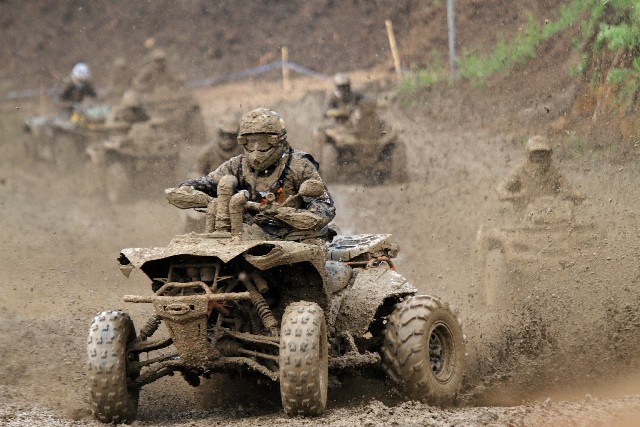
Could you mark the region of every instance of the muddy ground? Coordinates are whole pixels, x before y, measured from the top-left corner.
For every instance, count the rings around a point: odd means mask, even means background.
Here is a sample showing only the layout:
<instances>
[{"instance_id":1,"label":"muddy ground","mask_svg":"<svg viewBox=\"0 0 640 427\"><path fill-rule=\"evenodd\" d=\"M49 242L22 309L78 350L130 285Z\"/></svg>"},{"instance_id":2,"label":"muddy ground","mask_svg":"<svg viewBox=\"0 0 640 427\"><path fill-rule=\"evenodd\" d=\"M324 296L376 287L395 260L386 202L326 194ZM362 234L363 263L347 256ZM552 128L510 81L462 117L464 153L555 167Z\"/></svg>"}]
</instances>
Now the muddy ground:
<instances>
[{"instance_id":1,"label":"muddy ground","mask_svg":"<svg viewBox=\"0 0 640 427\"><path fill-rule=\"evenodd\" d=\"M555 137L556 157L569 180L589 198L577 209L578 220L596 224L593 244L519 282L509 306L497 312L483 304L484 289L474 270L475 234L481 225L500 225L509 219L510 207L497 201L493 188L521 158L524 139L542 121L531 119L516 127L502 125L518 115L536 115L516 105L502 115L500 125L493 125L481 114L463 117L470 101L466 91L434 92L428 105L407 109L391 101L384 117L401 130L409 152L410 183L380 186L330 185L338 210L336 221L344 233L393 233L401 247L397 268L422 291L446 298L461 311L467 337L467 367L463 389L454 407L442 409L397 400L382 379L352 377L343 379L342 386L331 389L327 414L321 419L288 419L282 413L277 386L259 385L217 377L194 390L178 377L167 377L143 389L137 425L160 426L249 425L629 425L634 425L640 415L640 360L638 356L640 255L637 182L640 170L636 161L620 163L607 160L606 152L573 150L566 138ZM0 424L11 426L34 425L50 426L91 425L84 374L86 332L92 315L105 308L125 308L139 325L148 313L143 306L127 306L120 300L123 294L151 292L141 273L127 280L118 271L115 260L121 247L165 245L179 227L179 213L164 200L161 187L155 197L115 206L89 190L85 172L60 171L48 164L26 160L19 146L24 137L19 123L38 108L31 99L3 105L0 186L1 233L0 364ZM279 84L255 81L202 90L196 93L210 127L221 113L268 105L282 113L290 130L290 141L296 146L314 153L311 131L320 120L320 105L326 85L322 81L297 79L290 94L282 96ZM355 84L363 87L382 76L376 70L354 73ZM370 93L383 99L389 92ZM185 162L192 148L186 147Z\"/></svg>"},{"instance_id":2,"label":"muddy ground","mask_svg":"<svg viewBox=\"0 0 640 427\"><path fill-rule=\"evenodd\" d=\"M623 141L605 127L608 117L601 115L598 122L576 113L575 102L582 94L581 80L568 72L580 60L571 43L580 28L571 28L539 46L537 59L488 79L482 87L466 82L433 87L416 99L396 98L384 33L379 33L385 18L393 18L405 66L420 65L446 57L443 2L339 2L316 0L254 20L261 8L248 2L227 13L224 9L239 3L219 0L209 12L205 1L182 2L172 26L161 1L148 8L117 1L84 8L53 7L51 2L0 2L0 33L10 48L0 51L5 66L0 74L2 92L50 85L60 79L77 59L91 59L99 85L107 84L108 67L96 67L123 53L137 67L150 37L167 49L173 65L190 64L179 72L192 79L239 70L277 59L280 43L290 45L293 60L326 73L351 69L355 87L389 104L383 117L399 130L407 145L410 182L396 185L329 185L337 206L336 222L344 233L392 233L401 247L397 269L422 291L447 299L460 311L467 337L467 367L461 393L454 406L442 409L398 401L381 378L343 377L341 386L330 389L327 413L320 419L288 419L282 413L278 387L216 377L195 390L178 377L167 377L142 389L138 426L271 425L352 425L633 426L640 417L640 219L638 143ZM129 203L110 204L95 190L100 181L86 169L62 170L24 157L22 123L28 117L47 110L46 100L26 98L0 102L0 426L52 426L93 425L88 409L84 370L86 337L91 318L103 308L125 308L138 325L146 319L147 307L126 305L121 299L123 294L150 293L149 283L138 273L127 279L117 269L116 258L123 247L164 245L180 229L180 214L166 202L160 186L149 197ZM499 310L484 305L485 288L476 260L475 241L478 228L499 226L510 221L511 207L497 200L494 188L522 158L525 139L533 133L550 133L558 166L587 198L576 210L576 220L594 227L589 246L579 247L553 262L530 266L511 265L515 280ZM311 130L321 122L320 104L328 87L326 81L295 77L292 91L284 96L275 73L264 80L250 80L194 91L211 132L219 116L266 105L283 114L293 146L316 153ZM560 1L465 1L457 2L460 44L475 53L520 30L530 12L540 21L555 18ZM183 146L182 170L186 176L198 147ZM210 25L211 17L237 25ZM277 23L289 23L276 37Z\"/></svg>"}]
</instances>

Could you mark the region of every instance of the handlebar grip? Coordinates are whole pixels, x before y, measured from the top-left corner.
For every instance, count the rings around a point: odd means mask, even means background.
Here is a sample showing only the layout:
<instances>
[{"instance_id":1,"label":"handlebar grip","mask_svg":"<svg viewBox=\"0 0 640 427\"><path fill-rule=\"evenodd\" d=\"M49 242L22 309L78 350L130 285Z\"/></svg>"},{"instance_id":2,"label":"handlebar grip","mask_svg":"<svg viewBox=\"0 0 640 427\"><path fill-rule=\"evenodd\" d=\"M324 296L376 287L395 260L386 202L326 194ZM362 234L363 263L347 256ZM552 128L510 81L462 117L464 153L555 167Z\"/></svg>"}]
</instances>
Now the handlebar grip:
<instances>
[{"instance_id":1,"label":"handlebar grip","mask_svg":"<svg viewBox=\"0 0 640 427\"><path fill-rule=\"evenodd\" d=\"M249 201L247 201L245 205L245 206L247 209L248 210L257 212L260 211L261 206L260 203Z\"/></svg>"}]
</instances>

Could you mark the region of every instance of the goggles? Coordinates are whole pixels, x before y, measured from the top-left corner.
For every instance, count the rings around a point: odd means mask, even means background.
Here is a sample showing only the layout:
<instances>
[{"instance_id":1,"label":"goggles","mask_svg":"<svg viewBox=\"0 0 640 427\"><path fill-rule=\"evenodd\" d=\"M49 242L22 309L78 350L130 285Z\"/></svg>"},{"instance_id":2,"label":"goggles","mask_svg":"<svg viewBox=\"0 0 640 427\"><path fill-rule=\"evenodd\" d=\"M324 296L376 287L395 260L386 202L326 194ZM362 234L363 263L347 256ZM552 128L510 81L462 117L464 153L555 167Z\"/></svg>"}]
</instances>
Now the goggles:
<instances>
[{"instance_id":1,"label":"goggles","mask_svg":"<svg viewBox=\"0 0 640 427\"><path fill-rule=\"evenodd\" d=\"M234 131L235 132L230 132L219 129L218 131L218 135L223 137L236 138L237 140L238 134L238 133Z\"/></svg>"},{"instance_id":2,"label":"goggles","mask_svg":"<svg viewBox=\"0 0 640 427\"><path fill-rule=\"evenodd\" d=\"M251 151L257 150L262 151L269 149L269 148L277 146L280 140L280 136L275 134L248 134L246 135L240 135L237 139L239 144Z\"/></svg>"}]
</instances>

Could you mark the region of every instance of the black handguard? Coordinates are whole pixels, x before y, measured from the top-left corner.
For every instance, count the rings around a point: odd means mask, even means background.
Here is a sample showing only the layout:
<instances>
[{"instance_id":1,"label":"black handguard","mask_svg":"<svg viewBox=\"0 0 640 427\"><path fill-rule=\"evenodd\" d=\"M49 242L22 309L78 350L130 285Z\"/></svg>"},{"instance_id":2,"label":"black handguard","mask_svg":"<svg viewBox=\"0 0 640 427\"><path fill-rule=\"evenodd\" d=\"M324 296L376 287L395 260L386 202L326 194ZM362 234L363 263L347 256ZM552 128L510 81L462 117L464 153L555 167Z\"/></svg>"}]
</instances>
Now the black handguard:
<instances>
[{"instance_id":1,"label":"black handguard","mask_svg":"<svg viewBox=\"0 0 640 427\"><path fill-rule=\"evenodd\" d=\"M197 178L188 180L180 184L180 187L184 186L188 186L192 187L196 190L201 191L207 194L212 197L217 197L217 183L205 176Z\"/></svg>"}]
</instances>

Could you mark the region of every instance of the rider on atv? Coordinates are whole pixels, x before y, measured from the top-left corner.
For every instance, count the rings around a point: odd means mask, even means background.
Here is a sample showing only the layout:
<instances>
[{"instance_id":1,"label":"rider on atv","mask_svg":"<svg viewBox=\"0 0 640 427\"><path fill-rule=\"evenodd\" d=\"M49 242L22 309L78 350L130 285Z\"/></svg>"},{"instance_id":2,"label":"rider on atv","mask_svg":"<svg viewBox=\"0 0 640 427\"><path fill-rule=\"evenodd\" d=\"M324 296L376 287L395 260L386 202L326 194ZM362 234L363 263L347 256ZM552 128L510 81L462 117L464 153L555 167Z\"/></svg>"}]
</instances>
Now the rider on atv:
<instances>
[{"instance_id":1,"label":"rider on atv","mask_svg":"<svg viewBox=\"0 0 640 427\"><path fill-rule=\"evenodd\" d=\"M344 123L348 121L351 115L360 102L364 99L364 94L351 90L351 82L349 76L343 73L337 73L334 77L334 90L326 99L323 106L323 113L324 117L333 119L337 123Z\"/></svg>"},{"instance_id":2,"label":"rider on atv","mask_svg":"<svg viewBox=\"0 0 640 427\"><path fill-rule=\"evenodd\" d=\"M552 149L546 137L539 135L534 135L528 141L526 146L527 160L512 171L504 182L499 185L497 189L499 200L504 201L509 201L513 202L516 214L523 214L528 205L540 197L557 197L563 200L567 200L577 204L584 200L584 196L572 189L568 181L552 163Z\"/></svg>"},{"instance_id":3,"label":"rider on atv","mask_svg":"<svg viewBox=\"0 0 640 427\"><path fill-rule=\"evenodd\" d=\"M232 158L207 175L196 179L190 179L181 184L181 189L188 191L192 189L201 191L213 197L217 197L217 185L224 176L231 175L237 179L237 190L246 191L249 201L261 203L261 209L249 213L251 223L258 225L266 234L274 238L289 240L304 240L312 238L328 239L330 235L327 225L335 217L335 210L332 199L326 188L320 197L296 197L303 182L310 180L322 181L318 171L318 164L311 155L294 149L288 143L284 122L279 114L267 108L259 108L246 114L241 118L238 138L238 142L243 148L243 154Z\"/></svg>"},{"instance_id":4,"label":"rider on atv","mask_svg":"<svg viewBox=\"0 0 640 427\"><path fill-rule=\"evenodd\" d=\"M91 71L88 65L82 62L75 64L70 74L64 81L64 88L58 97L58 103L62 110L66 111L70 117L76 104L81 104L85 98L90 98L94 100L97 98L97 93L91 81L92 75Z\"/></svg>"}]
</instances>

